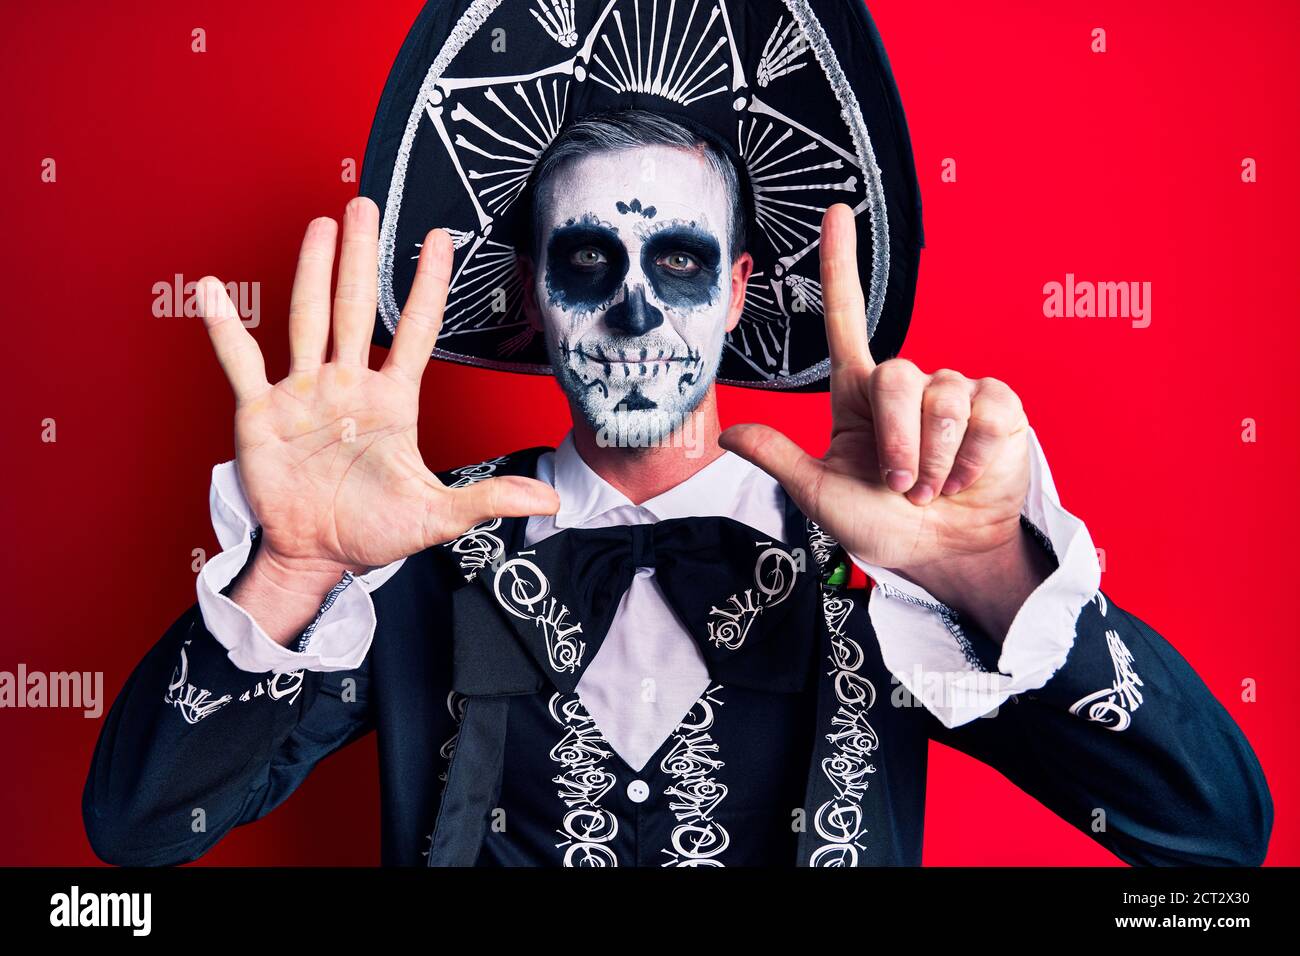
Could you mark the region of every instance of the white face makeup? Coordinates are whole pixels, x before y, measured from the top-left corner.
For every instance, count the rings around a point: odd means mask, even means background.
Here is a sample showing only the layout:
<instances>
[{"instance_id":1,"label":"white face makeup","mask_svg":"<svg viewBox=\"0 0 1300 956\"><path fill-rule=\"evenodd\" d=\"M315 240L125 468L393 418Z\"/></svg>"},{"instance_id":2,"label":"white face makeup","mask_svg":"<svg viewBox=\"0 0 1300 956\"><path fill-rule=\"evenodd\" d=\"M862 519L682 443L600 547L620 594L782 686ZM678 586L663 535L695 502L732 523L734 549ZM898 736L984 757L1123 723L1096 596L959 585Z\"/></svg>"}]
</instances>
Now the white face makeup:
<instances>
[{"instance_id":1,"label":"white face makeup","mask_svg":"<svg viewBox=\"0 0 1300 956\"><path fill-rule=\"evenodd\" d=\"M731 298L730 204L723 180L702 154L672 147L651 146L588 155L565 163L548 179L537 199L539 253L533 282L550 358L560 384L595 430L616 430L615 420L666 435L680 425L705 396L717 371Z\"/></svg>"}]
</instances>

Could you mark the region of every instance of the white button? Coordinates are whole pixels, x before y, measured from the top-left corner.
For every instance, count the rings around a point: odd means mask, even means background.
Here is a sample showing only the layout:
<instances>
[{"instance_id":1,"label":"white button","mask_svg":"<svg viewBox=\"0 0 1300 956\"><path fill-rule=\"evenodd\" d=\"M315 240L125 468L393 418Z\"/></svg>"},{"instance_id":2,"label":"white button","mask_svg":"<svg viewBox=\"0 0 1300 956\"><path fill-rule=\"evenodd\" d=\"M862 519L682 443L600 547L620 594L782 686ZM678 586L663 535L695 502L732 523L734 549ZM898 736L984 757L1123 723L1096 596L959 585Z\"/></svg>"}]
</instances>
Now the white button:
<instances>
[{"instance_id":1,"label":"white button","mask_svg":"<svg viewBox=\"0 0 1300 956\"><path fill-rule=\"evenodd\" d=\"M644 781L638 780L633 780L627 787L627 795L629 799L635 803L640 803L645 801L649 795L649 787Z\"/></svg>"}]
</instances>

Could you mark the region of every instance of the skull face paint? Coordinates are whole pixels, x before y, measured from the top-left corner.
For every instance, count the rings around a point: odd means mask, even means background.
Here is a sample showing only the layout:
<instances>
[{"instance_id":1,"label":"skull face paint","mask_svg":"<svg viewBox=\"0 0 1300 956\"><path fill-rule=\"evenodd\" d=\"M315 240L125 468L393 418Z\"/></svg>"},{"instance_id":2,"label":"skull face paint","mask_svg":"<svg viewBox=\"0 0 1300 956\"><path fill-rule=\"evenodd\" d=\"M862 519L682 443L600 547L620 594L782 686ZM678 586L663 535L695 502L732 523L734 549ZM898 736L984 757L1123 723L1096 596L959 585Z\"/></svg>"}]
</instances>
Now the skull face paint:
<instances>
[{"instance_id":1,"label":"skull face paint","mask_svg":"<svg viewBox=\"0 0 1300 956\"><path fill-rule=\"evenodd\" d=\"M539 253L533 284L550 358L559 383L593 429L615 430L614 416L641 417L639 424L656 434L669 434L700 404L717 372L731 299L730 200L720 176L700 153L664 145L592 153L565 163L546 181L535 200Z\"/></svg>"}]
</instances>

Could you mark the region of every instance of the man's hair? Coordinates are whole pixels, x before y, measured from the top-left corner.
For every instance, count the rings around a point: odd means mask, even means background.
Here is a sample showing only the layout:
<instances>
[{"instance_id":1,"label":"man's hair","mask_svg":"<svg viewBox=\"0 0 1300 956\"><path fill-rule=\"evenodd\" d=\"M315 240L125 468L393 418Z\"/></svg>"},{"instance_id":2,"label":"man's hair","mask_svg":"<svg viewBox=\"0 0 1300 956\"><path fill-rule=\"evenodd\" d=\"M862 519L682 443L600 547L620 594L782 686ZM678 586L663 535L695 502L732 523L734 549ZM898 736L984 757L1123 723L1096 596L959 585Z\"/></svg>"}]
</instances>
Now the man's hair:
<instances>
[{"instance_id":1,"label":"man's hair","mask_svg":"<svg viewBox=\"0 0 1300 956\"><path fill-rule=\"evenodd\" d=\"M540 250L536 216L536 199L548 178L567 162L594 153L633 149L649 146L676 147L700 152L722 180L729 199L731 240L728 252L733 261L747 249L747 227L752 201L748 179L738 171L737 162L730 147L708 129L682 117L671 117L641 109L627 108L588 114L574 122L557 135L535 164L527 194L530 214L527 226L531 242L527 244L535 258Z\"/></svg>"}]
</instances>

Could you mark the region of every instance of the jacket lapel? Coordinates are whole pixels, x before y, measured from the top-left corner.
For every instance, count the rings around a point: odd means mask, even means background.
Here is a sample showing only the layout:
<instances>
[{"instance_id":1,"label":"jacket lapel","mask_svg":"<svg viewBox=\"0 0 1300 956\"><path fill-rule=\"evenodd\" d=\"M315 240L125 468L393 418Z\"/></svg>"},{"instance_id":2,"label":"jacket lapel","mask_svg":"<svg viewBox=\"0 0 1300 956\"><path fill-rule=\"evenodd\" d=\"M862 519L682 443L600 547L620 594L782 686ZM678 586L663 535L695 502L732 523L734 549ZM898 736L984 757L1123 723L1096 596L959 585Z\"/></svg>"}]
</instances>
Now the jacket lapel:
<instances>
[{"instance_id":1,"label":"jacket lapel","mask_svg":"<svg viewBox=\"0 0 1300 956\"><path fill-rule=\"evenodd\" d=\"M477 861L491 809L499 798L503 766L509 696L537 692L544 685L540 674L505 626L480 589L469 585L473 578L523 543L528 518L491 519L475 526L442 547L467 581L452 594L453 622L452 632L453 690L467 697L446 784L440 798L427 861L429 867L472 867ZM438 475L450 487L460 487L503 474L535 476L537 458L549 448L536 447Z\"/></svg>"},{"instance_id":2,"label":"jacket lapel","mask_svg":"<svg viewBox=\"0 0 1300 956\"><path fill-rule=\"evenodd\" d=\"M452 634L453 690L469 697L504 696L538 692L544 685L542 676L503 621L502 616L483 590L472 583L481 575L491 576L507 556L522 548L527 526L527 517L494 518L474 526L441 547L456 564L466 583L452 594L453 622ZM493 477L505 475L535 476L537 459L551 448L538 446L438 475L450 487L460 487Z\"/></svg>"},{"instance_id":3,"label":"jacket lapel","mask_svg":"<svg viewBox=\"0 0 1300 956\"><path fill-rule=\"evenodd\" d=\"M863 619L867 612L865 603L844 595L848 578L846 557L836 541L794 507L787 494L787 521L803 521L809 546L820 572L822 609L817 661L821 668L816 684L816 717L805 791L805 824L797 842L796 865L817 867L869 865L863 802L875 767L871 759L880 742L867 717L877 699L876 689L864 671L866 660L862 642L872 636Z\"/></svg>"}]
</instances>

